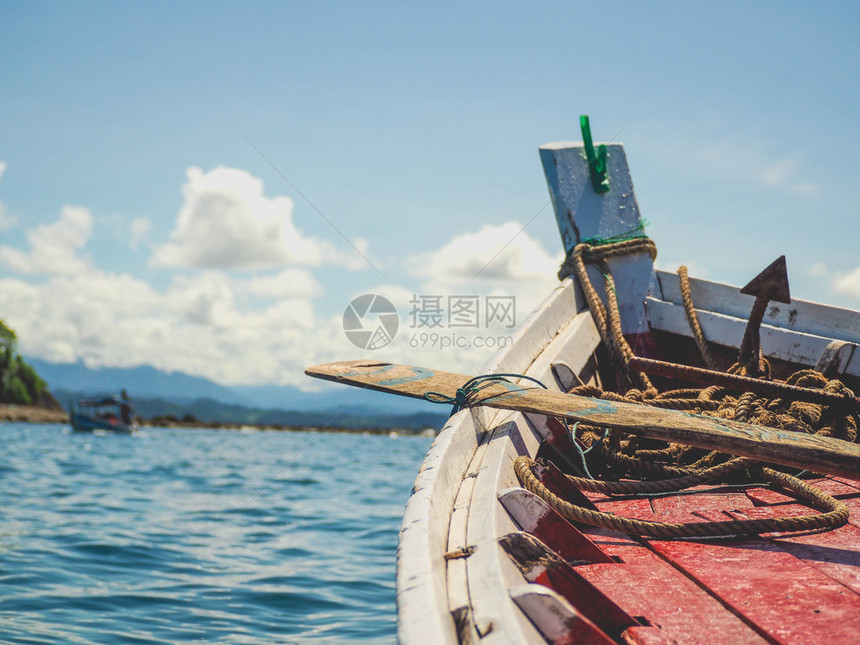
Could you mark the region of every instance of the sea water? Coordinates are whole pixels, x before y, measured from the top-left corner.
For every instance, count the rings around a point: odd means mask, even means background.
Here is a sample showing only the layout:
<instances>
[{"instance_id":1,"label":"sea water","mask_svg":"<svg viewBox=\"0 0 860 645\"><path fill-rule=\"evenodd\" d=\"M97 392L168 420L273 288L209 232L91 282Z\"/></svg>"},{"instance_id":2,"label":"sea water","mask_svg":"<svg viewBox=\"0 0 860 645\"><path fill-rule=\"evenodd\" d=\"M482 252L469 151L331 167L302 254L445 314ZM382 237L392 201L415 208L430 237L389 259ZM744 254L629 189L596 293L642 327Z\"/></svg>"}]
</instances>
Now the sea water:
<instances>
[{"instance_id":1,"label":"sea water","mask_svg":"<svg viewBox=\"0 0 860 645\"><path fill-rule=\"evenodd\" d=\"M430 437L292 432L147 428L133 436L78 434L61 425L0 424L0 484L3 492L0 519L0 643L388 643L396 641L395 556L400 519L420 462L430 443Z\"/></svg>"}]
</instances>

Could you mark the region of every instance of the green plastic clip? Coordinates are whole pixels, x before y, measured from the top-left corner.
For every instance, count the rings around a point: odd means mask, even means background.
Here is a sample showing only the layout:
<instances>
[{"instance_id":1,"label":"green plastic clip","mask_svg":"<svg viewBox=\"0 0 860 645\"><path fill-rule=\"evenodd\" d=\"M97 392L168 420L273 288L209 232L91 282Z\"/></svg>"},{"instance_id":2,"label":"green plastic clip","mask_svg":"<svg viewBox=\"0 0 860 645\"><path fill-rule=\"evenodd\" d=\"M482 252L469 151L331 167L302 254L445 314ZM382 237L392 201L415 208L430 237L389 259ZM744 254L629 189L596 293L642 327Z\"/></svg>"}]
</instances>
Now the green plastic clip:
<instances>
[{"instance_id":1,"label":"green plastic clip","mask_svg":"<svg viewBox=\"0 0 860 645\"><path fill-rule=\"evenodd\" d=\"M604 193L610 190L609 182L607 176L607 166L606 162L607 156L606 145L600 145L595 152L590 129L589 118L586 114L580 117L580 124L589 168L592 180L594 191L598 193Z\"/></svg>"}]
</instances>

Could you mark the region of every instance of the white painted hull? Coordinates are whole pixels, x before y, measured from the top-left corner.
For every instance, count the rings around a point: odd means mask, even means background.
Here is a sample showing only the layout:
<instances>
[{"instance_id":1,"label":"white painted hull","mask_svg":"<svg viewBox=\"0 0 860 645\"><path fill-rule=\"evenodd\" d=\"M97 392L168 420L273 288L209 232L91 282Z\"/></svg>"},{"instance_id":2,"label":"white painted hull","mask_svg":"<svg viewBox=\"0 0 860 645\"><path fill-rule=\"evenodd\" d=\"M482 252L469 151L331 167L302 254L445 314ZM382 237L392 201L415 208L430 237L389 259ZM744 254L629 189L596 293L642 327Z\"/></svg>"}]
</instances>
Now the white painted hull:
<instances>
[{"instance_id":1,"label":"white painted hull","mask_svg":"<svg viewBox=\"0 0 860 645\"><path fill-rule=\"evenodd\" d=\"M526 442L534 453L538 442L522 414L474 407L455 414L437 436L420 470L404 515L398 552L398 635L402 643L460 643L453 615L465 607L477 624L493 625L493 630L509 642L527 642L539 637L534 628L513 605L507 593L512 580L522 582L522 577L495 543L497 537L517 528L496 500L496 492L516 484L511 464L516 454L513 442ZM523 373L551 384L550 353L570 358L573 367L587 359L600 340L589 313L577 315L578 303L572 281L566 279L525 322L511 346L498 352L485 366L483 372ZM468 545L477 546L471 557L445 560L444 554ZM561 329L569 330L565 336L558 335Z\"/></svg>"}]
</instances>

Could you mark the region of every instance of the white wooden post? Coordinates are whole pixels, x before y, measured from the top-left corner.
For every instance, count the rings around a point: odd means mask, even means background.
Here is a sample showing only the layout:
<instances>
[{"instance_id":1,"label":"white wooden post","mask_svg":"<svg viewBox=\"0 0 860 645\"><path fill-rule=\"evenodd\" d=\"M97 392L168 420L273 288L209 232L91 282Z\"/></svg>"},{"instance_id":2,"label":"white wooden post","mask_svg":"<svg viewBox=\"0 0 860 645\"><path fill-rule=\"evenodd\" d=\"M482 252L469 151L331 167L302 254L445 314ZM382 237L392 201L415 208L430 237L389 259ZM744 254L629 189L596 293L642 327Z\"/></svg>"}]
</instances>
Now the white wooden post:
<instances>
[{"instance_id":1,"label":"white wooden post","mask_svg":"<svg viewBox=\"0 0 860 645\"><path fill-rule=\"evenodd\" d=\"M593 189L584 143L558 142L540 146L540 154L565 251L569 254L580 241L598 236L606 238L617 235L641 233L641 219L623 146L619 144L607 144L607 172L610 189L606 192L598 193ZM620 286L618 298L622 329L628 340L636 340L636 336L649 332L644 306L653 272L652 261L647 253L642 252L608 260L616 285ZM600 293L603 279L596 267L588 267L589 276Z\"/></svg>"}]
</instances>

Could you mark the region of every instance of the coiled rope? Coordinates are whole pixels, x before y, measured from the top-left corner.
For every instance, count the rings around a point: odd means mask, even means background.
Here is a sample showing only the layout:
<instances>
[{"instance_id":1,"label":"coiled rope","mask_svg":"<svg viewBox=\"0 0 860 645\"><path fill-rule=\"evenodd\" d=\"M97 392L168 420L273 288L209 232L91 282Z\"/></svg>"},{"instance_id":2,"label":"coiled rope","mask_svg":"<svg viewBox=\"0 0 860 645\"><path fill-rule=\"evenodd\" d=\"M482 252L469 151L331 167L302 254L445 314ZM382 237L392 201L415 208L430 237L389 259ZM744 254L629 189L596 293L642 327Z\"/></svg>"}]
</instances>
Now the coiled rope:
<instances>
[{"instance_id":1,"label":"coiled rope","mask_svg":"<svg viewBox=\"0 0 860 645\"><path fill-rule=\"evenodd\" d=\"M793 476L767 468L761 468L762 474L768 481L788 490L824 512L807 516L765 519L735 520L718 522L672 523L657 522L620 517L606 512L596 511L573 504L557 496L542 484L530 469L533 463L527 456L519 456L513 464L518 478L524 487L540 497L563 516L573 521L645 537L667 538L692 537L728 537L737 535L784 531L812 530L842 526L847 522L849 511L845 504Z\"/></svg>"},{"instance_id":2,"label":"coiled rope","mask_svg":"<svg viewBox=\"0 0 860 645\"><path fill-rule=\"evenodd\" d=\"M587 302L604 345L610 353L610 359L617 371L622 374L633 386L656 395L656 391L645 373L632 371L628 365L633 353L622 332L615 285L606 259L638 252L648 252L652 260L656 259L657 249L653 241L646 237L636 237L631 239L594 245L583 242L574 247L572 255L573 269L582 287ZM586 268L586 262L595 264L603 276L605 284L606 306L603 302L589 279Z\"/></svg>"},{"instance_id":3,"label":"coiled rope","mask_svg":"<svg viewBox=\"0 0 860 645\"><path fill-rule=\"evenodd\" d=\"M573 427L574 440L587 448L579 457L594 456L591 467L602 479L567 476L580 489L611 495L647 495L676 493L705 483L750 484L763 476L767 483L784 489L822 512L800 517L675 524L634 520L579 507L554 495L531 473L532 460L521 456L513 464L520 482L568 519L638 535L664 538L725 536L776 531L793 531L835 528L848 522L848 506L795 477L747 459L679 444L668 444L580 422ZM606 259L645 250L654 260L657 249L651 240L638 235L632 239L610 240L594 245L587 241L576 246L568 259L581 285L596 325L618 375L634 386L623 395L586 385L571 389L572 394L684 411L792 431L823 435L855 442L860 421L856 414L832 410L824 404L761 397L751 392L734 392L719 386L680 389L659 393L645 374L631 370L629 363L633 353L622 333L614 283ZM693 307L685 266L679 270L684 306L698 347L708 367L715 367ZM815 370L801 370L788 377L786 383L845 395L852 394L839 380L829 380ZM770 365L759 356L756 365L733 365L728 372L770 378ZM585 263L594 263L605 277L605 306L588 276Z\"/></svg>"}]
</instances>

